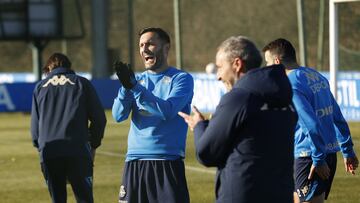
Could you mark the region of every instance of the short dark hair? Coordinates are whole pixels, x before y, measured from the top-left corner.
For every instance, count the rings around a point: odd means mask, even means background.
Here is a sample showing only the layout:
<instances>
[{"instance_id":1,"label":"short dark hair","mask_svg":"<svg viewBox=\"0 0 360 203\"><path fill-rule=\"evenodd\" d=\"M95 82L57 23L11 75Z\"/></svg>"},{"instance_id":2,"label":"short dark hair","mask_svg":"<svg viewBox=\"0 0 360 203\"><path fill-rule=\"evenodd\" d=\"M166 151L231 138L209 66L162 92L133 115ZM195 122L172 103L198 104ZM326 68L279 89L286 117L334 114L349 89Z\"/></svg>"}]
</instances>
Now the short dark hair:
<instances>
[{"instance_id":1,"label":"short dark hair","mask_svg":"<svg viewBox=\"0 0 360 203\"><path fill-rule=\"evenodd\" d=\"M264 47L262 50L264 52L269 51L272 55L276 55L281 61L288 62L296 62L296 52L293 46L288 40L281 38L280 38L271 42L265 46Z\"/></svg>"},{"instance_id":2,"label":"short dark hair","mask_svg":"<svg viewBox=\"0 0 360 203\"><path fill-rule=\"evenodd\" d=\"M44 73L48 73L52 70L56 68L61 67L71 69L71 65L72 65L69 59L66 55L59 53L53 53L48 59L44 67L43 66L43 71Z\"/></svg>"},{"instance_id":3,"label":"short dark hair","mask_svg":"<svg viewBox=\"0 0 360 203\"><path fill-rule=\"evenodd\" d=\"M157 34L161 40L165 42L166 43L170 44L170 38L167 32L160 28L152 27L148 27L143 29L139 31L139 37L141 37L144 33L151 32L157 33Z\"/></svg>"},{"instance_id":4,"label":"short dark hair","mask_svg":"<svg viewBox=\"0 0 360 203\"><path fill-rule=\"evenodd\" d=\"M262 62L262 58L260 52L257 48L256 46L251 40L244 36L232 36L222 42L218 48L218 50L222 50L223 52L227 54L228 59L231 60L235 59L237 57L244 61L245 67L245 72L255 68L259 68Z\"/></svg>"}]
</instances>

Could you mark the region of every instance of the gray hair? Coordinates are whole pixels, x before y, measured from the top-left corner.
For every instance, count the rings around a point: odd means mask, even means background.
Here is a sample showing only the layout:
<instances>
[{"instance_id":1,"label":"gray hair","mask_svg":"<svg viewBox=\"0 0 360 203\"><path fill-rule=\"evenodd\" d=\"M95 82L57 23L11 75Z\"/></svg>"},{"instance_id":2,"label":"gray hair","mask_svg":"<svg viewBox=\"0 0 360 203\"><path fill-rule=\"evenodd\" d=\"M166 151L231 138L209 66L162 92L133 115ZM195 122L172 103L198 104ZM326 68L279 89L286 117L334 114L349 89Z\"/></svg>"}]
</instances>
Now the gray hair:
<instances>
[{"instance_id":1,"label":"gray hair","mask_svg":"<svg viewBox=\"0 0 360 203\"><path fill-rule=\"evenodd\" d=\"M244 36L232 36L222 42L218 48L218 50L222 50L227 56L229 60L232 60L238 57L244 62L246 71L256 68L260 67L260 66L262 62L262 58L260 52L255 45L251 40Z\"/></svg>"}]
</instances>

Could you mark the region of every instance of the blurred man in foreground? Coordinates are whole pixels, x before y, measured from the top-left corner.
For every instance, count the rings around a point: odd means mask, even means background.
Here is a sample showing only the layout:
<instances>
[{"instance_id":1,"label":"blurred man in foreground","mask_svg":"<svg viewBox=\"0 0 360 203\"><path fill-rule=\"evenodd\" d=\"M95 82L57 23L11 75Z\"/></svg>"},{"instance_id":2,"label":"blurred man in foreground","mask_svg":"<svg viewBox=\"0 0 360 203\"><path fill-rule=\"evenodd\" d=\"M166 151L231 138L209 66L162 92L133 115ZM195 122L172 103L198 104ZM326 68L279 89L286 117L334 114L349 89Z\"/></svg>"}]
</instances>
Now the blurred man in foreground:
<instances>
[{"instance_id":1,"label":"blurred man in foreground","mask_svg":"<svg viewBox=\"0 0 360 203\"><path fill-rule=\"evenodd\" d=\"M291 87L284 69L281 65L272 66L267 68L259 68L262 61L260 53L252 41L243 36L229 37L219 47L216 55L217 75L218 79L224 82L229 92L222 97L211 120L205 120L202 114L194 107L193 111L194 115L190 116L183 112L179 112L194 132L196 152L199 162L208 167L217 167L216 190L216 202L220 203L235 202L239 203L260 202L267 202L288 203L292 201L293 183L293 137L297 117L291 102L292 94Z\"/></svg>"}]
</instances>

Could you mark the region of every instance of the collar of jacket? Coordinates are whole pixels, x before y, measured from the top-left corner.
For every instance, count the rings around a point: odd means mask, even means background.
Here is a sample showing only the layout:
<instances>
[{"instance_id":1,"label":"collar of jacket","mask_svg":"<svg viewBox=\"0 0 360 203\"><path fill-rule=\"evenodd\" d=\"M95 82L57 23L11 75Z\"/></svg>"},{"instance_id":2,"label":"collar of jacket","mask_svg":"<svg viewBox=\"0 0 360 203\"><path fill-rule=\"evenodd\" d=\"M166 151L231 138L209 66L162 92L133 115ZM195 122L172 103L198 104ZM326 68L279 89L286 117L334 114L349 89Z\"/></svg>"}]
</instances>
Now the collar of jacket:
<instances>
[{"instance_id":1,"label":"collar of jacket","mask_svg":"<svg viewBox=\"0 0 360 203\"><path fill-rule=\"evenodd\" d=\"M258 84L267 80L276 79L284 80L286 77L286 82L288 82L286 75L284 66L280 64L276 65L274 65L256 68L253 69L248 71L244 76L237 81L234 85L235 89L243 86L243 84L251 83Z\"/></svg>"},{"instance_id":2,"label":"collar of jacket","mask_svg":"<svg viewBox=\"0 0 360 203\"><path fill-rule=\"evenodd\" d=\"M236 82L234 86L234 90L239 88L244 89L251 93L260 97L264 101L273 106L282 106L287 105L291 102L292 96L292 92L291 85L287 76L285 70L284 66L280 65L274 65L261 68L257 68L249 71L241 78Z\"/></svg>"},{"instance_id":3,"label":"collar of jacket","mask_svg":"<svg viewBox=\"0 0 360 203\"><path fill-rule=\"evenodd\" d=\"M55 75L62 74L74 74L76 73L72 70L68 68L60 67L56 67L58 68L53 69L48 75L47 77L51 77Z\"/></svg>"}]
</instances>

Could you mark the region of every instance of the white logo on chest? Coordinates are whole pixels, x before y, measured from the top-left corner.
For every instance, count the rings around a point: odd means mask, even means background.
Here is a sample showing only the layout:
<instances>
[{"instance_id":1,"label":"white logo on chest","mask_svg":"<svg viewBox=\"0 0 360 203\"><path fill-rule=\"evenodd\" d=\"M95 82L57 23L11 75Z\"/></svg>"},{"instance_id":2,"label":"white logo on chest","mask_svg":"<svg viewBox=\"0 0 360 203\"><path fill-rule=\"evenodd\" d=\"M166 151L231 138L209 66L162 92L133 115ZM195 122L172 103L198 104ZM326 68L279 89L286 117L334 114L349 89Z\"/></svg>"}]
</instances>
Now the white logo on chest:
<instances>
[{"instance_id":1,"label":"white logo on chest","mask_svg":"<svg viewBox=\"0 0 360 203\"><path fill-rule=\"evenodd\" d=\"M171 82L171 78L169 76L165 76L162 78L162 82L166 84L170 83Z\"/></svg>"}]
</instances>

